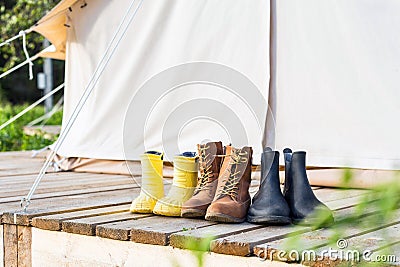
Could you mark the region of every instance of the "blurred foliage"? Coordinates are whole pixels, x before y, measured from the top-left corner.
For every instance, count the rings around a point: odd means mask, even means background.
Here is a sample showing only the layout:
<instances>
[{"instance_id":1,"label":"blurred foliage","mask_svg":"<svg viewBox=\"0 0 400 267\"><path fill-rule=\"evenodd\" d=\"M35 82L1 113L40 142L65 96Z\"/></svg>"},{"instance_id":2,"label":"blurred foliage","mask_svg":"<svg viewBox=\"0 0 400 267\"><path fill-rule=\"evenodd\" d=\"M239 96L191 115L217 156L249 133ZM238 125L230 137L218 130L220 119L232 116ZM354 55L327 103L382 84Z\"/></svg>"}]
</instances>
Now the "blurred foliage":
<instances>
[{"instance_id":1,"label":"blurred foliage","mask_svg":"<svg viewBox=\"0 0 400 267\"><path fill-rule=\"evenodd\" d=\"M2 1L0 5L0 21L1 25L0 32L0 39L4 41L18 34L20 30L25 30L29 28L33 25L45 14L47 10L51 9L59 1L47 0L12 0ZM1 55L0 62L1 71L3 72L14 66L19 62L23 61L25 58L22 47L22 41L14 41L8 45L1 47ZM38 53L42 48L43 37L38 34L28 34L27 38L28 48L32 55Z\"/></svg>"},{"instance_id":2,"label":"blurred foliage","mask_svg":"<svg viewBox=\"0 0 400 267\"><path fill-rule=\"evenodd\" d=\"M350 238L349 234L355 229L364 233L380 230L381 232L379 240L381 241L380 247L386 249L378 252L382 255L392 255L391 246L400 242L384 228L391 225L397 220L400 206L400 183L398 182L400 178L400 173L397 173L392 182L375 186L367 190L360 197L359 201L346 213L338 218L335 218L335 222L332 226L328 227L330 234L326 245L336 249L338 240ZM293 233L288 235L284 245L286 251L297 250L310 247L303 243L304 239L301 238L302 229L300 226L298 231L293 231ZM343 173L342 182L342 190L351 189L350 185L355 183L354 176L351 169L345 169ZM356 262L339 261L335 266L388 266L388 263ZM316 220L314 225L309 226L315 230L321 228L321 224L324 220L324 214L320 214L320 220ZM358 247L349 246L345 249L359 251L361 256L363 251L368 248L362 246Z\"/></svg>"},{"instance_id":3,"label":"blurred foliage","mask_svg":"<svg viewBox=\"0 0 400 267\"><path fill-rule=\"evenodd\" d=\"M184 246L189 249L194 257L195 257L197 265L199 267L205 266L204 257L206 254L210 249L210 242L214 240L216 238L212 236L207 236L209 237L201 238L202 239L198 240L195 238L189 238Z\"/></svg>"},{"instance_id":4,"label":"blurred foliage","mask_svg":"<svg viewBox=\"0 0 400 267\"><path fill-rule=\"evenodd\" d=\"M184 247L189 250L192 256L194 257L195 261L195 265L191 265L194 266L201 267L206 266L205 261L205 256L209 253L210 249L210 242L214 240L216 238L210 235L203 238L187 237L186 241L184 243ZM171 265L177 267L186 266L182 264L182 262L179 257L171 257L170 260ZM183 228L182 230L185 231L189 231L193 229L188 228Z\"/></svg>"},{"instance_id":5,"label":"blurred foliage","mask_svg":"<svg viewBox=\"0 0 400 267\"><path fill-rule=\"evenodd\" d=\"M55 142L57 138L57 136L50 137L43 132L39 132L38 134L32 136L24 134L23 128L25 125L44 114L44 107L38 106L33 109L17 120L0 131L0 151L34 150L42 148ZM0 105L0 124L2 124L27 107L29 105L13 105L7 104L5 105ZM61 125L62 117L62 112L60 111L52 116L46 123L48 125Z\"/></svg>"},{"instance_id":6,"label":"blurred foliage","mask_svg":"<svg viewBox=\"0 0 400 267\"><path fill-rule=\"evenodd\" d=\"M46 12L55 6L60 0L9 0L5 1L0 1L0 43L18 34L22 30L28 29L44 16ZM18 103L29 102L40 97L41 91L36 89L36 80L29 81L28 74L28 67L27 65L0 80L0 100L4 98L14 103ZM0 47L0 73L3 73L26 59L23 51L22 38L19 38L7 45ZM43 50L43 37L35 32L27 34L27 47L29 55L32 56ZM62 84L64 69L64 61L54 61L54 85ZM34 74L42 71L43 60L39 59L34 62Z\"/></svg>"}]
</instances>

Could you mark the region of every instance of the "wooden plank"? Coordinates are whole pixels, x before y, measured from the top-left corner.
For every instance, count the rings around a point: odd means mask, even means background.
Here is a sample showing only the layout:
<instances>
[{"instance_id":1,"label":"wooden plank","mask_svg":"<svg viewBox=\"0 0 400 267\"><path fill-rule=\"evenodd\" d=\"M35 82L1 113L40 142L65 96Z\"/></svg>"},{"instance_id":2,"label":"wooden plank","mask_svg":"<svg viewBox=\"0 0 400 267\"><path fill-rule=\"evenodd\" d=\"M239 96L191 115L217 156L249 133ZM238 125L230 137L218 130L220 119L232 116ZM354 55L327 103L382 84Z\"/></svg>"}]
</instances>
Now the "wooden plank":
<instances>
[{"instance_id":1,"label":"wooden plank","mask_svg":"<svg viewBox=\"0 0 400 267\"><path fill-rule=\"evenodd\" d=\"M158 245L169 245L169 239L171 234L184 230L195 229L204 227L209 226L216 223L203 220L195 219L177 218L154 216L155 217L146 218L140 221L134 222L130 232L131 236L131 241L139 243L151 244Z\"/></svg>"},{"instance_id":2,"label":"wooden plank","mask_svg":"<svg viewBox=\"0 0 400 267\"><path fill-rule=\"evenodd\" d=\"M3 223L23 225L27 226L30 225L31 219L35 217L59 213L76 211L93 208L105 207L123 203L131 202L133 198L137 196L140 192L140 188L132 188L134 189L114 190L102 192L97 192L85 194L79 194L72 196L62 196L45 199L40 199L33 201L29 209L25 212L18 208L19 203L12 203L7 206L8 210L15 209L14 211L5 212L2 217Z\"/></svg>"},{"instance_id":3,"label":"wooden plank","mask_svg":"<svg viewBox=\"0 0 400 267\"><path fill-rule=\"evenodd\" d=\"M5 224L4 227L4 266L9 267L17 267L18 265L18 248L17 231L17 227L18 226Z\"/></svg>"},{"instance_id":4,"label":"wooden plank","mask_svg":"<svg viewBox=\"0 0 400 267\"><path fill-rule=\"evenodd\" d=\"M376 261L376 255L395 255L391 249L392 244L400 243L400 224L396 223L395 225L388 225L381 228L370 229L369 231L365 231L355 235L355 236L343 239L345 245L341 250L350 251L358 251L358 256L357 262L360 261L367 263L362 257L363 253L368 250L372 252L376 251L380 251L380 253L376 253L373 258L368 254L372 262ZM313 249L320 259L319 262L308 260L304 261L304 264L308 266L317 266L321 264L328 265L338 261L343 262L349 261L352 259L348 259L347 254L343 254L344 258L343 259L341 254L337 255L338 260L332 259L332 257L326 256L323 251L326 251L330 249L338 249L337 244L329 246L320 246L320 244L316 244L318 248L317 249ZM323 238L329 238L329 234L323 233ZM345 229L350 233L355 233L355 230ZM396 263L394 262L387 262L387 264Z\"/></svg>"},{"instance_id":5,"label":"wooden plank","mask_svg":"<svg viewBox=\"0 0 400 267\"><path fill-rule=\"evenodd\" d=\"M1 154L0 159L3 160L17 158L31 158L33 150L24 150L26 151L21 150L19 151L7 151L1 152ZM36 159L45 158L47 154L47 151L43 151L42 153L37 154L36 158L35 156L34 158Z\"/></svg>"},{"instance_id":6,"label":"wooden plank","mask_svg":"<svg viewBox=\"0 0 400 267\"><path fill-rule=\"evenodd\" d=\"M56 197L70 197L74 196L100 192L116 191L120 190L133 189L137 189L138 187L137 185L131 184L124 184L126 185L106 186L108 187L97 188L79 189L66 191L56 192L45 193L41 194L37 194L32 197L32 201L35 200L44 199L48 199ZM0 199L0 203L7 203L18 202L21 200L21 196L18 196L14 197L9 197Z\"/></svg>"},{"instance_id":7,"label":"wooden plank","mask_svg":"<svg viewBox=\"0 0 400 267\"><path fill-rule=\"evenodd\" d=\"M6 167L0 168L0 179L6 179L15 176L28 175L32 175L37 174L40 169L42 164L44 163L40 162L40 163L19 162L18 165L9 165ZM49 169L48 173L53 173L54 171Z\"/></svg>"},{"instance_id":8,"label":"wooden plank","mask_svg":"<svg viewBox=\"0 0 400 267\"><path fill-rule=\"evenodd\" d=\"M41 187L38 187L36 191L35 190L35 195L40 195L48 193L55 193L70 192L73 190L77 190L81 191L87 189L96 189L98 192L102 188L107 188L111 186L116 186L125 187L129 185L135 186L135 184L132 180L128 179L120 180L121 179L115 180L111 179L106 181L84 181L70 182L69 186L63 184L59 185L56 184L48 186L48 184L43 183ZM26 195L29 191L31 187L26 187L18 190L12 190L5 192L0 200L3 200L9 202L17 196L22 196Z\"/></svg>"},{"instance_id":9,"label":"wooden plank","mask_svg":"<svg viewBox=\"0 0 400 267\"><path fill-rule=\"evenodd\" d=\"M364 200L364 195L359 195L357 196L351 197L332 201L324 202L331 210L336 210L343 209L356 206L359 203Z\"/></svg>"},{"instance_id":10,"label":"wooden plank","mask_svg":"<svg viewBox=\"0 0 400 267\"><path fill-rule=\"evenodd\" d=\"M334 201L342 199L345 199L357 196L368 194L369 190L355 189L340 189L326 188L322 188L318 190L314 190L314 193L318 199L324 202Z\"/></svg>"},{"instance_id":11,"label":"wooden plank","mask_svg":"<svg viewBox=\"0 0 400 267\"><path fill-rule=\"evenodd\" d=\"M223 225L215 225L203 229L181 232L171 235L171 245L180 248L187 248L186 244L190 244L202 242L207 242L211 241L210 235L214 237L217 241L212 241L212 251L218 253L224 253L233 255L244 256L252 253L255 240L266 237L263 235L270 230L264 228L254 232L247 232L262 228L262 226L249 224L248 228L244 226L242 230L240 230L243 224L235 225ZM320 189L317 191L321 192L321 198L330 200L329 205L331 209L340 209L353 206L360 201L360 195L367 193L362 190L337 190L337 191L329 189ZM281 227L273 227L274 231L271 231L271 234L276 234L275 239L289 232L306 231L310 230L306 228L293 229L290 227L285 226ZM222 238L229 235L239 235L232 242L228 239ZM346 199L342 197L350 197Z\"/></svg>"},{"instance_id":12,"label":"wooden plank","mask_svg":"<svg viewBox=\"0 0 400 267\"><path fill-rule=\"evenodd\" d=\"M57 231L61 230L61 222L65 220L79 219L82 218L94 216L110 214L114 213L119 212L129 211L130 203L122 203L122 205L116 205L108 207L83 210L50 215L48 215L32 218L32 226L45 230Z\"/></svg>"},{"instance_id":13,"label":"wooden plank","mask_svg":"<svg viewBox=\"0 0 400 267\"><path fill-rule=\"evenodd\" d=\"M98 178L107 177L132 177L131 175L117 174L113 174L91 173L79 172L65 171L61 171L59 172L54 172L48 173L43 177L42 181L47 181L49 182L57 180L62 180L65 178L73 179L76 177ZM1 180L9 183L18 182L29 180L34 180L37 175L37 171L36 173L30 174L24 174L12 176L11 179L7 179L7 177L0 177Z\"/></svg>"},{"instance_id":14,"label":"wooden plank","mask_svg":"<svg viewBox=\"0 0 400 267\"><path fill-rule=\"evenodd\" d=\"M32 158L32 152L20 151L22 152L0 152L0 178L4 176L8 177L17 174L30 174L37 173L40 168L45 160L45 153L41 154L34 158ZM52 172L51 168L48 172Z\"/></svg>"},{"instance_id":15,"label":"wooden plank","mask_svg":"<svg viewBox=\"0 0 400 267\"><path fill-rule=\"evenodd\" d=\"M10 166L7 168L1 168L0 171L0 179L7 179L15 176L28 175L33 175L37 174L41 167L43 163L37 164L31 164L29 163L25 164L22 162L17 166ZM48 173L53 173L54 171L49 169Z\"/></svg>"},{"instance_id":16,"label":"wooden plank","mask_svg":"<svg viewBox=\"0 0 400 267\"><path fill-rule=\"evenodd\" d=\"M83 177L90 178L98 178L112 176L122 176L120 175L109 175L80 173L68 172L58 172L56 173L51 173L47 174L43 177L42 182L49 182L66 181L82 179ZM10 177L0 177L1 182L2 180L2 185L8 185L6 186L15 185L20 185L29 181L33 182L37 176L37 172L33 174L27 174L17 175Z\"/></svg>"},{"instance_id":17,"label":"wooden plank","mask_svg":"<svg viewBox=\"0 0 400 267\"><path fill-rule=\"evenodd\" d=\"M253 254L253 249L255 245L272 240L280 239L285 237L289 233L294 235L303 233L312 230L307 227L288 225L286 226L270 226L247 232L221 238L211 241L210 246L210 250L215 253L232 255L239 256L247 256Z\"/></svg>"},{"instance_id":18,"label":"wooden plank","mask_svg":"<svg viewBox=\"0 0 400 267\"><path fill-rule=\"evenodd\" d=\"M31 255L32 249L31 250L32 245L32 236L31 227L23 226L17 226L18 240L18 266L21 267L28 267L32 266L32 253Z\"/></svg>"},{"instance_id":19,"label":"wooden plank","mask_svg":"<svg viewBox=\"0 0 400 267\"><path fill-rule=\"evenodd\" d=\"M169 238L171 234L184 230L199 228L216 224L214 223L203 220L169 217L153 216L151 217L142 219L135 221L118 222L114 223L101 225L97 226L96 235L107 238L122 240L129 240L140 243L159 245L167 245L169 242Z\"/></svg>"},{"instance_id":20,"label":"wooden plank","mask_svg":"<svg viewBox=\"0 0 400 267\"><path fill-rule=\"evenodd\" d=\"M37 157L31 157L31 155L27 156L29 157L22 157L24 158L18 157L14 157L6 158L0 157L0 167L1 169L5 169L14 167L19 163L26 163L32 165L36 164L37 165L42 163L45 162L45 158ZM3 154L3 152L0 153Z\"/></svg>"},{"instance_id":21,"label":"wooden plank","mask_svg":"<svg viewBox=\"0 0 400 267\"><path fill-rule=\"evenodd\" d=\"M327 229L321 229L314 231L304 233L296 237L295 248L289 247L290 241L290 237L273 240L263 244L258 245L254 247L254 255L261 255L268 258L271 254L271 251L285 251L293 249L310 250L314 250L329 245L331 237L338 233L337 232L334 227ZM369 225L365 226L361 225L357 226L350 226L342 227L338 226L341 231L341 238L346 240L373 232L378 231L383 228L398 224L400 221L400 209L392 219L384 221L378 225L370 226ZM377 216L375 212L370 212L368 217L364 215L363 219L371 220L382 219L379 214Z\"/></svg>"},{"instance_id":22,"label":"wooden plank","mask_svg":"<svg viewBox=\"0 0 400 267\"><path fill-rule=\"evenodd\" d=\"M141 184L141 178L133 178L129 176L117 175L108 175L98 174L90 176L84 175L78 176L78 177L70 175L64 177L62 176L58 176L50 177L42 181L36 191L36 194L43 193L50 193L56 191L58 192L82 189L88 188L109 186L114 185L135 185L137 186ZM19 182L16 184L12 184L0 183L0 193L4 193L0 197L1 203L12 201L16 195L22 195L29 191L34 179L32 176L32 180ZM169 180L165 180L164 184L170 183Z\"/></svg>"},{"instance_id":23,"label":"wooden plank","mask_svg":"<svg viewBox=\"0 0 400 267\"><path fill-rule=\"evenodd\" d=\"M244 233L231 235L211 241L210 248L212 252L240 256L244 256L253 254L253 248L258 245L268 242L270 242L284 238L287 234L296 235L308 232L312 230L310 227L305 227L299 226L290 225L286 226L268 226L264 228L254 230ZM351 198L344 202L344 199L328 202L326 204L330 203L330 207L334 210L334 216L336 221L340 221L344 217L354 212L354 206L360 199L359 195L355 197ZM348 207L342 208L343 204L344 204ZM370 216L374 211L370 211Z\"/></svg>"},{"instance_id":24,"label":"wooden plank","mask_svg":"<svg viewBox=\"0 0 400 267\"><path fill-rule=\"evenodd\" d=\"M130 240L130 231L132 227L132 221L124 221L122 222L117 222L99 225L96 228L96 236L111 239L125 241Z\"/></svg>"},{"instance_id":25,"label":"wooden plank","mask_svg":"<svg viewBox=\"0 0 400 267\"><path fill-rule=\"evenodd\" d=\"M3 169L7 169L12 168L16 166L20 163L27 163L23 165L20 166L31 165L39 165L44 162L45 162L46 159L41 157L33 157L30 155L27 157L16 157L4 158L0 157L0 163L1 161L0 168ZM3 154L3 152L0 153Z\"/></svg>"},{"instance_id":26,"label":"wooden plank","mask_svg":"<svg viewBox=\"0 0 400 267\"><path fill-rule=\"evenodd\" d=\"M182 231L171 235L170 240L170 245L177 248L188 249L195 250L198 244L203 244L203 247L206 248L210 246L208 240L211 241L212 239L221 238L227 236L241 233L245 235L247 231L258 229L264 227L262 225L258 225L252 224L246 222L239 224L218 224L209 226L204 228L188 230L189 231Z\"/></svg>"},{"instance_id":27,"label":"wooden plank","mask_svg":"<svg viewBox=\"0 0 400 267\"><path fill-rule=\"evenodd\" d=\"M97 192L82 192L82 194L77 193L73 195L59 196L49 195L48 198L39 198L32 202L27 212L23 212L19 206L19 201L0 205L0 209L3 211L8 211L2 215L3 222L11 224L26 225L30 225L31 219L35 217L54 214L58 213L76 211L93 208L105 207L118 204L130 203L140 192L140 188L129 188L127 189L122 189L118 188L114 190L101 191ZM171 184L166 184L163 188L167 193Z\"/></svg>"},{"instance_id":28,"label":"wooden plank","mask_svg":"<svg viewBox=\"0 0 400 267\"><path fill-rule=\"evenodd\" d=\"M31 153L31 151L5 151L0 153L0 159L18 158L25 157L30 157Z\"/></svg>"},{"instance_id":29,"label":"wooden plank","mask_svg":"<svg viewBox=\"0 0 400 267\"><path fill-rule=\"evenodd\" d=\"M258 232L254 231L245 238L252 240L247 244L247 248L249 249L249 253L253 252L255 255L263 254L262 247L264 248L269 247L273 243L286 242L287 238L282 236L275 237L273 236L265 240L262 240L263 233ZM307 244L312 244L312 235L321 231L330 231L330 229L321 229L313 231L313 229L309 227L302 228L301 226L296 226L296 229L300 227L300 231L295 231L290 230L285 234L292 236L301 235L305 236L309 235L307 239ZM349 216L354 216L355 209L354 206L350 206L350 207L343 209L336 210L334 213L335 219L335 224L340 224L341 221ZM375 210L371 208L366 210L363 215L356 219L368 219L369 216L373 216L375 214ZM228 245L233 246L243 237L237 236L230 237L230 240L225 241ZM317 243L319 238L323 239L323 237L316 236Z\"/></svg>"},{"instance_id":30,"label":"wooden plank","mask_svg":"<svg viewBox=\"0 0 400 267\"><path fill-rule=\"evenodd\" d=\"M383 227L379 225L375 225L377 226L376 230L367 233L360 236L356 236L346 239L347 243L347 247L351 249L356 249L360 251L367 249L372 250L379 250L388 245L393 243L400 242L400 222L396 222L394 225L390 225L386 227Z\"/></svg>"},{"instance_id":31,"label":"wooden plank","mask_svg":"<svg viewBox=\"0 0 400 267\"><path fill-rule=\"evenodd\" d=\"M70 189L79 190L74 192L66 191L62 188L56 189L57 192L59 190L60 193L56 194L53 194L52 188L49 187L45 189L38 188L39 194L34 195L33 199L45 198L49 197L65 195L72 195L84 193L82 190L86 188L93 188L91 192L110 190L118 189L119 190L126 188L130 188L132 186L139 186L135 183L140 183L140 178L136 178L134 182L130 180L133 179L128 176L114 175L105 175L97 174L98 179L94 176L92 177L97 179L96 180L101 180L111 185L116 184L119 188L113 187L115 188L99 188L99 190L95 190L96 185L94 181L87 180L87 185L80 185L81 181L76 180L76 185L74 184L71 186L68 185L68 180L62 182L64 183L66 189ZM14 197L6 197L0 198L0 203L19 202L21 197L12 196ZM45 186L51 182L44 182L40 185ZM51 192L47 193L40 194L41 189L44 193L48 190ZM121 185L118 183L121 182ZM28 191L28 188L25 190ZM22 196L23 194L19 194Z\"/></svg>"},{"instance_id":32,"label":"wooden plank","mask_svg":"<svg viewBox=\"0 0 400 267\"><path fill-rule=\"evenodd\" d=\"M127 178L120 178L108 177L111 179L81 179L79 178L75 180L66 178L66 180L64 181L51 182L43 181L42 182L37 189L35 197L39 195L45 194L49 194L59 192L77 190L92 189L96 187L118 186L119 185L124 186L131 185L138 186L131 179ZM21 198L20 196L26 195L32 185L32 181L24 182L24 184L18 185L0 185L0 203L5 203L10 202L17 201ZM62 195L60 192L58 195ZM47 197L46 195L41 197Z\"/></svg>"},{"instance_id":33,"label":"wooden plank","mask_svg":"<svg viewBox=\"0 0 400 267\"><path fill-rule=\"evenodd\" d=\"M96 226L102 224L131 220L134 220L142 218L151 216L151 214L134 214L128 211L129 212L125 212L109 214L78 219L71 220L67 220L62 222L62 230L65 232L71 233L91 236L96 234Z\"/></svg>"},{"instance_id":34,"label":"wooden plank","mask_svg":"<svg viewBox=\"0 0 400 267\"><path fill-rule=\"evenodd\" d=\"M47 175L41 182L38 188L45 186L67 186L71 184L86 183L94 182L95 181L102 182L114 180L127 180L136 181L132 177L124 175L115 175L93 174L79 173L65 172L60 173L56 173ZM26 188L30 189L30 187L36 178L38 174L29 175L15 176L8 178L0 178L1 183L0 190L5 189L22 189Z\"/></svg>"},{"instance_id":35,"label":"wooden plank","mask_svg":"<svg viewBox=\"0 0 400 267\"><path fill-rule=\"evenodd\" d=\"M112 177L106 177L103 179L92 179L94 178L86 179L81 179L62 181L55 181L51 182L43 181L42 182L37 189L38 194L39 193L54 192L55 190L60 191L68 191L78 189L92 188L95 186L106 186L122 184L136 184L142 180L135 181L128 177L120 177L116 178ZM20 195L22 192L29 191L31 185L31 181L22 183L21 185L5 185L0 187L0 192L4 192L1 198L11 197L16 195Z\"/></svg>"}]
</instances>

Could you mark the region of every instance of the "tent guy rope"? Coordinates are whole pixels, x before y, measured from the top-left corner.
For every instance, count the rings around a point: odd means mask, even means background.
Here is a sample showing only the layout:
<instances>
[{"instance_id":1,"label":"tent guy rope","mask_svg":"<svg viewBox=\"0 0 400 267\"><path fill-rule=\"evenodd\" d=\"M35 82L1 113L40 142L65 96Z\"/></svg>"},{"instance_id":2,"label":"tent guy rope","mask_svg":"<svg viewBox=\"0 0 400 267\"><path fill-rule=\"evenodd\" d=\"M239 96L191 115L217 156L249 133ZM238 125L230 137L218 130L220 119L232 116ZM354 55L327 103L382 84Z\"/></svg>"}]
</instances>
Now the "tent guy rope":
<instances>
[{"instance_id":1,"label":"tent guy rope","mask_svg":"<svg viewBox=\"0 0 400 267\"><path fill-rule=\"evenodd\" d=\"M33 78L33 65L34 65L31 59L27 50L26 33L25 31L21 31L20 34L22 36L23 44L23 51L25 55L27 63L29 64L29 79L32 80Z\"/></svg>"},{"instance_id":2,"label":"tent guy rope","mask_svg":"<svg viewBox=\"0 0 400 267\"><path fill-rule=\"evenodd\" d=\"M17 39L21 37L22 37L23 47L23 51L26 58L26 60L13 68L0 75L0 79L12 72L18 69L26 64L29 64L29 79L32 80L33 78L33 61L37 59L38 57L37 55L33 57L30 57L27 48L26 34L31 32L33 30L27 29L29 30L23 30L19 32L19 34L1 43L0 46L1 47L8 44Z\"/></svg>"},{"instance_id":3,"label":"tent guy rope","mask_svg":"<svg viewBox=\"0 0 400 267\"><path fill-rule=\"evenodd\" d=\"M41 52L39 52L39 53L33 56L14 67L1 74L0 75L0 79L17 70L25 65L29 63L29 64L31 63L40 57ZM44 51L43 49L42 53Z\"/></svg>"},{"instance_id":4,"label":"tent guy rope","mask_svg":"<svg viewBox=\"0 0 400 267\"><path fill-rule=\"evenodd\" d=\"M59 137L41 169L32 186L27 196L22 199L20 204L25 213L31 202L31 199L37 187L51 165L57 153L86 102L102 74L127 31L129 26L135 17L144 0L140 0L136 7L134 9L136 0L133 0L126 12L104 53L102 58L98 64L89 82L84 91Z\"/></svg>"},{"instance_id":5,"label":"tent guy rope","mask_svg":"<svg viewBox=\"0 0 400 267\"><path fill-rule=\"evenodd\" d=\"M45 95L41 98L32 104L16 115L4 123L0 126L0 130L4 129L6 127L28 112L38 105L46 99L62 89L64 86L64 84L61 84L56 88L52 90L52 91Z\"/></svg>"},{"instance_id":6,"label":"tent guy rope","mask_svg":"<svg viewBox=\"0 0 400 267\"><path fill-rule=\"evenodd\" d=\"M33 126L39 123L41 123L40 126L44 126L49 119L57 112L61 110L63 106L63 103L64 97L61 97L59 101L55 104L51 111L35 119L27 124L26 126L29 127Z\"/></svg>"},{"instance_id":7,"label":"tent guy rope","mask_svg":"<svg viewBox=\"0 0 400 267\"><path fill-rule=\"evenodd\" d=\"M23 35L27 35L26 34L31 32L32 31L31 29L27 29L27 30L20 31L18 35L16 35L1 43L0 42L0 47L4 46L21 37L23 37Z\"/></svg>"}]
</instances>

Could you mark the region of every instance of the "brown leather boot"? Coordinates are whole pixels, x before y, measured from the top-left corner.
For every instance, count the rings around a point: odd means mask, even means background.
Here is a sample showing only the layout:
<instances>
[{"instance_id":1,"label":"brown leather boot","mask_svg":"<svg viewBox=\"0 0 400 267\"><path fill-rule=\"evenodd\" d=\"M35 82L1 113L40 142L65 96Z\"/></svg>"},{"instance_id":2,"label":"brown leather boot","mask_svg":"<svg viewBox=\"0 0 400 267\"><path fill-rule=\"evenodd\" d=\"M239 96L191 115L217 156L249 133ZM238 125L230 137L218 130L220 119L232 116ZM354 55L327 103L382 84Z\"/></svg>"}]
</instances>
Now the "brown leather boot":
<instances>
[{"instance_id":1,"label":"brown leather boot","mask_svg":"<svg viewBox=\"0 0 400 267\"><path fill-rule=\"evenodd\" d=\"M251 147L245 147L238 149L228 146L226 148L226 155L221 168L220 172L216 194L213 201L209 207L208 207L205 219L212 221L230 223L237 223L242 222L246 219L246 215L251 201L250 199L249 188L251 181L252 149Z\"/></svg>"},{"instance_id":2,"label":"brown leather boot","mask_svg":"<svg viewBox=\"0 0 400 267\"><path fill-rule=\"evenodd\" d=\"M187 201L182 206L181 216L189 218L196 217L204 217L207 209L213 200L216 192L222 158L220 157L223 153L222 142L210 142L203 145L198 144L198 149L200 173L195 191L193 197Z\"/></svg>"}]
</instances>

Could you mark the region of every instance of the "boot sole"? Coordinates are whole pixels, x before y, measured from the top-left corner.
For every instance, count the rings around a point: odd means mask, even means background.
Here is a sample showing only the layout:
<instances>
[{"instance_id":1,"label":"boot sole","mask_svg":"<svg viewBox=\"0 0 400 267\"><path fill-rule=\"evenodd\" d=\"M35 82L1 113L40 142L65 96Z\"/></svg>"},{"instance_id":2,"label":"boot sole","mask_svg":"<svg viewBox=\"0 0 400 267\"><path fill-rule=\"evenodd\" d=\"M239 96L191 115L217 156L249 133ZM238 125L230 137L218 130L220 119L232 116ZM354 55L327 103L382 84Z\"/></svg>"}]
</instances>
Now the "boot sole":
<instances>
[{"instance_id":1,"label":"boot sole","mask_svg":"<svg viewBox=\"0 0 400 267\"><path fill-rule=\"evenodd\" d=\"M130 212L133 213L148 214L152 214L153 212L153 210L151 209L130 209Z\"/></svg>"},{"instance_id":2,"label":"boot sole","mask_svg":"<svg viewBox=\"0 0 400 267\"><path fill-rule=\"evenodd\" d=\"M181 217L190 218L205 217L206 213L206 210L194 209L186 209L181 213Z\"/></svg>"},{"instance_id":3,"label":"boot sole","mask_svg":"<svg viewBox=\"0 0 400 267\"><path fill-rule=\"evenodd\" d=\"M240 223L244 222L246 218L240 218L232 217L232 216L220 213L208 213L205 218L206 220L210 221L226 223Z\"/></svg>"},{"instance_id":4,"label":"boot sole","mask_svg":"<svg viewBox=\"0 0 400 267\"><path fill-rule=\"evenodd\" d=\"M168 212L157 211L153 211L153 214L158 215L170 217L180 217L180 213Z\"/></svg>"},{"instance_id":5,"label":"boot sole","mask_svg":"<svg viewBox=\"0 0 400 267\"><path fill-rule=\"evenodd\" d=\"M271 216L263 217L247 216L247 221L251 223L261 224L280 225L284 225L291 224L292 221L291 218L282 216Z\"/></svg>"}]
</instances>

